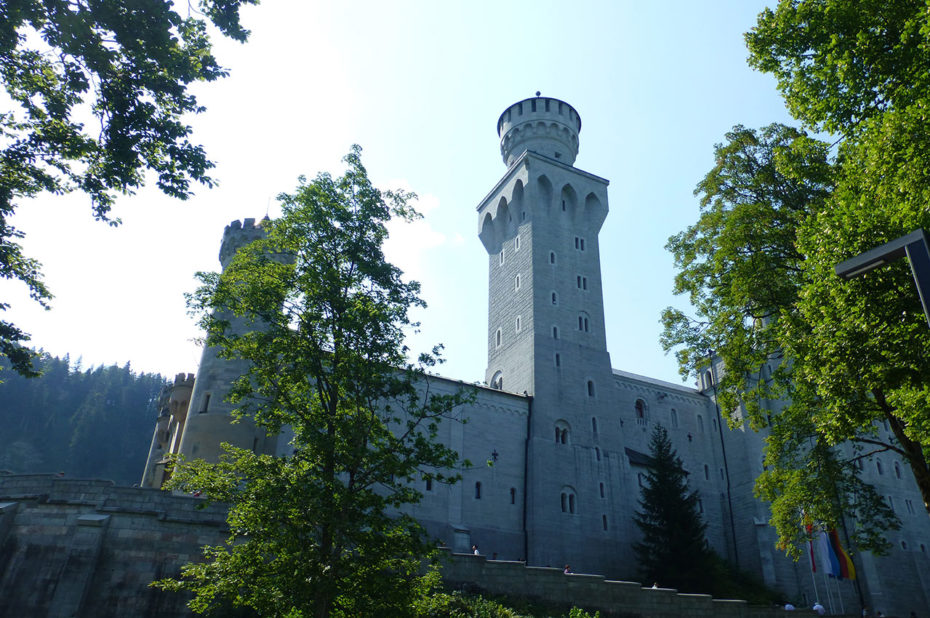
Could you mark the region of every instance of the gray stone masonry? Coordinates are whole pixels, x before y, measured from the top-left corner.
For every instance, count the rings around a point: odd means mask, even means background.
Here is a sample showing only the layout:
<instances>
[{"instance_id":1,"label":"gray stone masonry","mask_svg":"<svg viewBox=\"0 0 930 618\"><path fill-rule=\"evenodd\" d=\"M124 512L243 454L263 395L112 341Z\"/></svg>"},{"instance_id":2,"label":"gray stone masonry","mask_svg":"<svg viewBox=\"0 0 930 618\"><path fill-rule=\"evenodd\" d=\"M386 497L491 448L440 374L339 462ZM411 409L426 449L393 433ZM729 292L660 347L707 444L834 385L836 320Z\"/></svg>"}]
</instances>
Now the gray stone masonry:
<instances>
[{"instance_id":1,"label":"gray stone masonry","mask_svg":"<svg viewBox=\"0 0 930 618\"><path fill-rule=\"evenodd\" d=\"M201 546L221 544L227 536L224 508L216 506L200 509L202 499L174 496L158 490L114 486L112 482L61 478L49 475L0 476L0 617L112 617L142 616L172 618L192 615L186 606L187 597L150 588L149 583L160 578L179 575L181 565L199 559Z\"/></svg>"},{"instance_id":2,"label":"gray stone masonry","mask_svg":"<svg viewBox=\"0 0 930 618\"><path fill-rule=\"evenodd\" d=\"M485 556L465 554L449 554L442 562L443 579L450 586L495 594L529 598L566 606L577 606L600 611L604 617L643 618L678 618L685 616L692 618L773 618L786 616L785 609L777 607L753 606L742 600L716 599L704 594L685 594L673 589L644 587L640 582L613 581L599 575L577 574L565 574L562 569L526 566L520 562L487 560ZM795 610L790 616L817 616L812 610Z\"/></svg>"}]
</instances>

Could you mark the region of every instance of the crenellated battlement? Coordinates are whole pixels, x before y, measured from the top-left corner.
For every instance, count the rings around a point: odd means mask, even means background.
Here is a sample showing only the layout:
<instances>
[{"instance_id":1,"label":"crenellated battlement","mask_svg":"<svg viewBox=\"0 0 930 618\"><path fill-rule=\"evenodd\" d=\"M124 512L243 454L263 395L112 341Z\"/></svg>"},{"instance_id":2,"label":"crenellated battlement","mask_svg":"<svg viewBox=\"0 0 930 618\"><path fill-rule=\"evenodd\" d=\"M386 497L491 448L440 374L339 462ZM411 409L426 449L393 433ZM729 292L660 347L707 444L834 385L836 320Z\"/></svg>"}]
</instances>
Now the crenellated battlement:
<instances>
[{"instance_id":1,"label":"crenellated battlement","mask_svg":"<svg viewBox=\"0 0 930 618\"><path fill-rule=\"evenodd\" d=\"M267 216L257 223L255 218L246 218L241 221L235 220L225 227L219 254L219 259L224 270L228 265L235 253L242 247L265 236L265 231L262 226L268 220Z\"/></svg>"},{"instance_id":2,"label":"crenellated battlement","mask_svg":"<svg viewBox=\"0 0 930 618\"><path fill-rule=\"evenodd\" d=\"M581 129L581 120L576 110L569 104L557 99L537 96L513 104L506 109L499 118L497 125L498 134L501 139L501 152L504 163L509 167L525 150L531 150L569 165L573 164L578 153L579 143L578 135Z\"/></svg>"}]
</instances>

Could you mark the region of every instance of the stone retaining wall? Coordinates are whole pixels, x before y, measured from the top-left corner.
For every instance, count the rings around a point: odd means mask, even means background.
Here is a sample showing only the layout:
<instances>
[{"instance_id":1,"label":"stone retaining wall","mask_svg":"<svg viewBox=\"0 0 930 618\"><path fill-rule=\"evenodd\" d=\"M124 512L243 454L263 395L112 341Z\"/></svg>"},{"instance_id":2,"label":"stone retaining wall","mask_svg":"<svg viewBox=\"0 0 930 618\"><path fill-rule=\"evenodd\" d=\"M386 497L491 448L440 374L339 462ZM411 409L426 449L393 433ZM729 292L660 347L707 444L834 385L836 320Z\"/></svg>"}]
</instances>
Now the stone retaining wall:
<instances>
[{"instance_id":1,"label":"stone retaining wall","mask_svg":"<svg viewBox=\"0 0 930 618\"><path fill-rule=\"evenodd\" d=\"M629 618L679 618L683 616L698 618L709 617L732 618L784 618L788 616L817 616L812 610L800 610L789 613L780 608L749 605L746 601L717 599L705 594L684 594L669 588L647 588L636 582L611 581L600 575L575 574L567 575L557 568L527 567L521 562L495 561L469 554L451 554L443 562L443 579L454 587L465 587L490 593L537 599L550 603L580 606L601 611L604 616Z\"/></svg>"}]
</instances>

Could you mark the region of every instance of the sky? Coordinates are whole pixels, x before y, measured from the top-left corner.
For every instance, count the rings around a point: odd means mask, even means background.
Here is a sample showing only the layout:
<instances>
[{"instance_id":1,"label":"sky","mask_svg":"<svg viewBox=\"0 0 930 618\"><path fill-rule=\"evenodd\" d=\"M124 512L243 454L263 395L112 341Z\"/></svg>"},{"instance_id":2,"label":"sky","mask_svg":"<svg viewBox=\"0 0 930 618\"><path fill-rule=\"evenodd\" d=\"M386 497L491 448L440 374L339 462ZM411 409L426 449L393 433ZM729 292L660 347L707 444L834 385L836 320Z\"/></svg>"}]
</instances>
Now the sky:
<instances>
[{"instance_id":1,"label":"sky","mask_svg":"<svg viewBox=\"0 0 930 618\"><path fill-rule=\"evenodd\" d=\"M341 159L356 142L363 147L363 162L376 186L416 191L424 218L411 226L392 227L386 256L420 283L428 307L415 314L422 327L408 339L414 352L445 344L443 375L467 381L483 381L487 358L488 257L477 236L477 204L505 172L495 125L504 108L537 92L569 102L581 115L580 151L574 166L609 180L609 214L600 236L607 344L615 368L681 384L674 355L664 353L659 342L661 310L670 305L687 308L687 298L673 296L674 263L664 246L669 237L696 222L699 212L694 186L713 166L713 148L734 124L756 127L790 121L773 79L748 68L743 37L767 2L748 0L583 1L359 1L335 3L268 0L243 11L243 23L253 32L246 45L218 38L214 52L231 76L194 89L206 112L191 118L193 137L216 163L217 188L197 187L195 197L183 202L163 196L153 187L119 199L114 212L123 222L116 228L94 221L85 195L43 196L22 203L12 222L25 232L24 251L43 262L46 283L55 295L50 312L29 300L21 283L0 281L0 297L12 305L4 317L33 335L31 344L55 355L81 358L83 367L115 363L166 375L196 371L201 352L196 325L187 313L183 294L196 288L195 272L217 270L222 229L233 220L278 214L277 194L295 189L298 176L343 171Z\"/></svg>"}]
</instances>

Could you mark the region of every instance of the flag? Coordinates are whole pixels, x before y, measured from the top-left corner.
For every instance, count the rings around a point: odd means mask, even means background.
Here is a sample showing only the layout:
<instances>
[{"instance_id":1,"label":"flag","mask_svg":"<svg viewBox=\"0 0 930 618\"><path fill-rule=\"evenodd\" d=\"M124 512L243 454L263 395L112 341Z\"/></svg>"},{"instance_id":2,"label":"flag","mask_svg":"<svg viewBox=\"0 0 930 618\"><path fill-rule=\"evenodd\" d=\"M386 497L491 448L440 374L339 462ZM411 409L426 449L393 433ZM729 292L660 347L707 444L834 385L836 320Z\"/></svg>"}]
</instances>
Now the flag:
<instances>
[{"instance_id":1,"label":"flag","mask_svg":"<svg viewBox=\"0 0 930 618\"><path fill-rule=\"evenodd\" d=\"M841 577L840 563L830 543L829 537L823 530L817 532L816 541L821 564L826 575L837 577Z\"/></svg>"},{"instance_id":2,"label":"flag","mask_svg":"<svg viewBox=\"0 0 930 618\"><path fill-rule=\"evenodd\" d=\"M856 580L856 573L854 565L850 557L841 546L836 529L832 529L829 534L831 548L833 549L834 554L837 558L840 571L840 577L845 579Z\"/></svg>"},{"instance_id":3,"label":"flag","mask_svg":"<svg viewBox=\"0 0 930 618\"><path fill-rule=\"evenodd\" d=\"M813 572L817 572L816 559L815 561L813 542L813 528L811 524L806 524L806 530L808 534L808 545L811 567Z\"/></svg>"}]
</instances>

